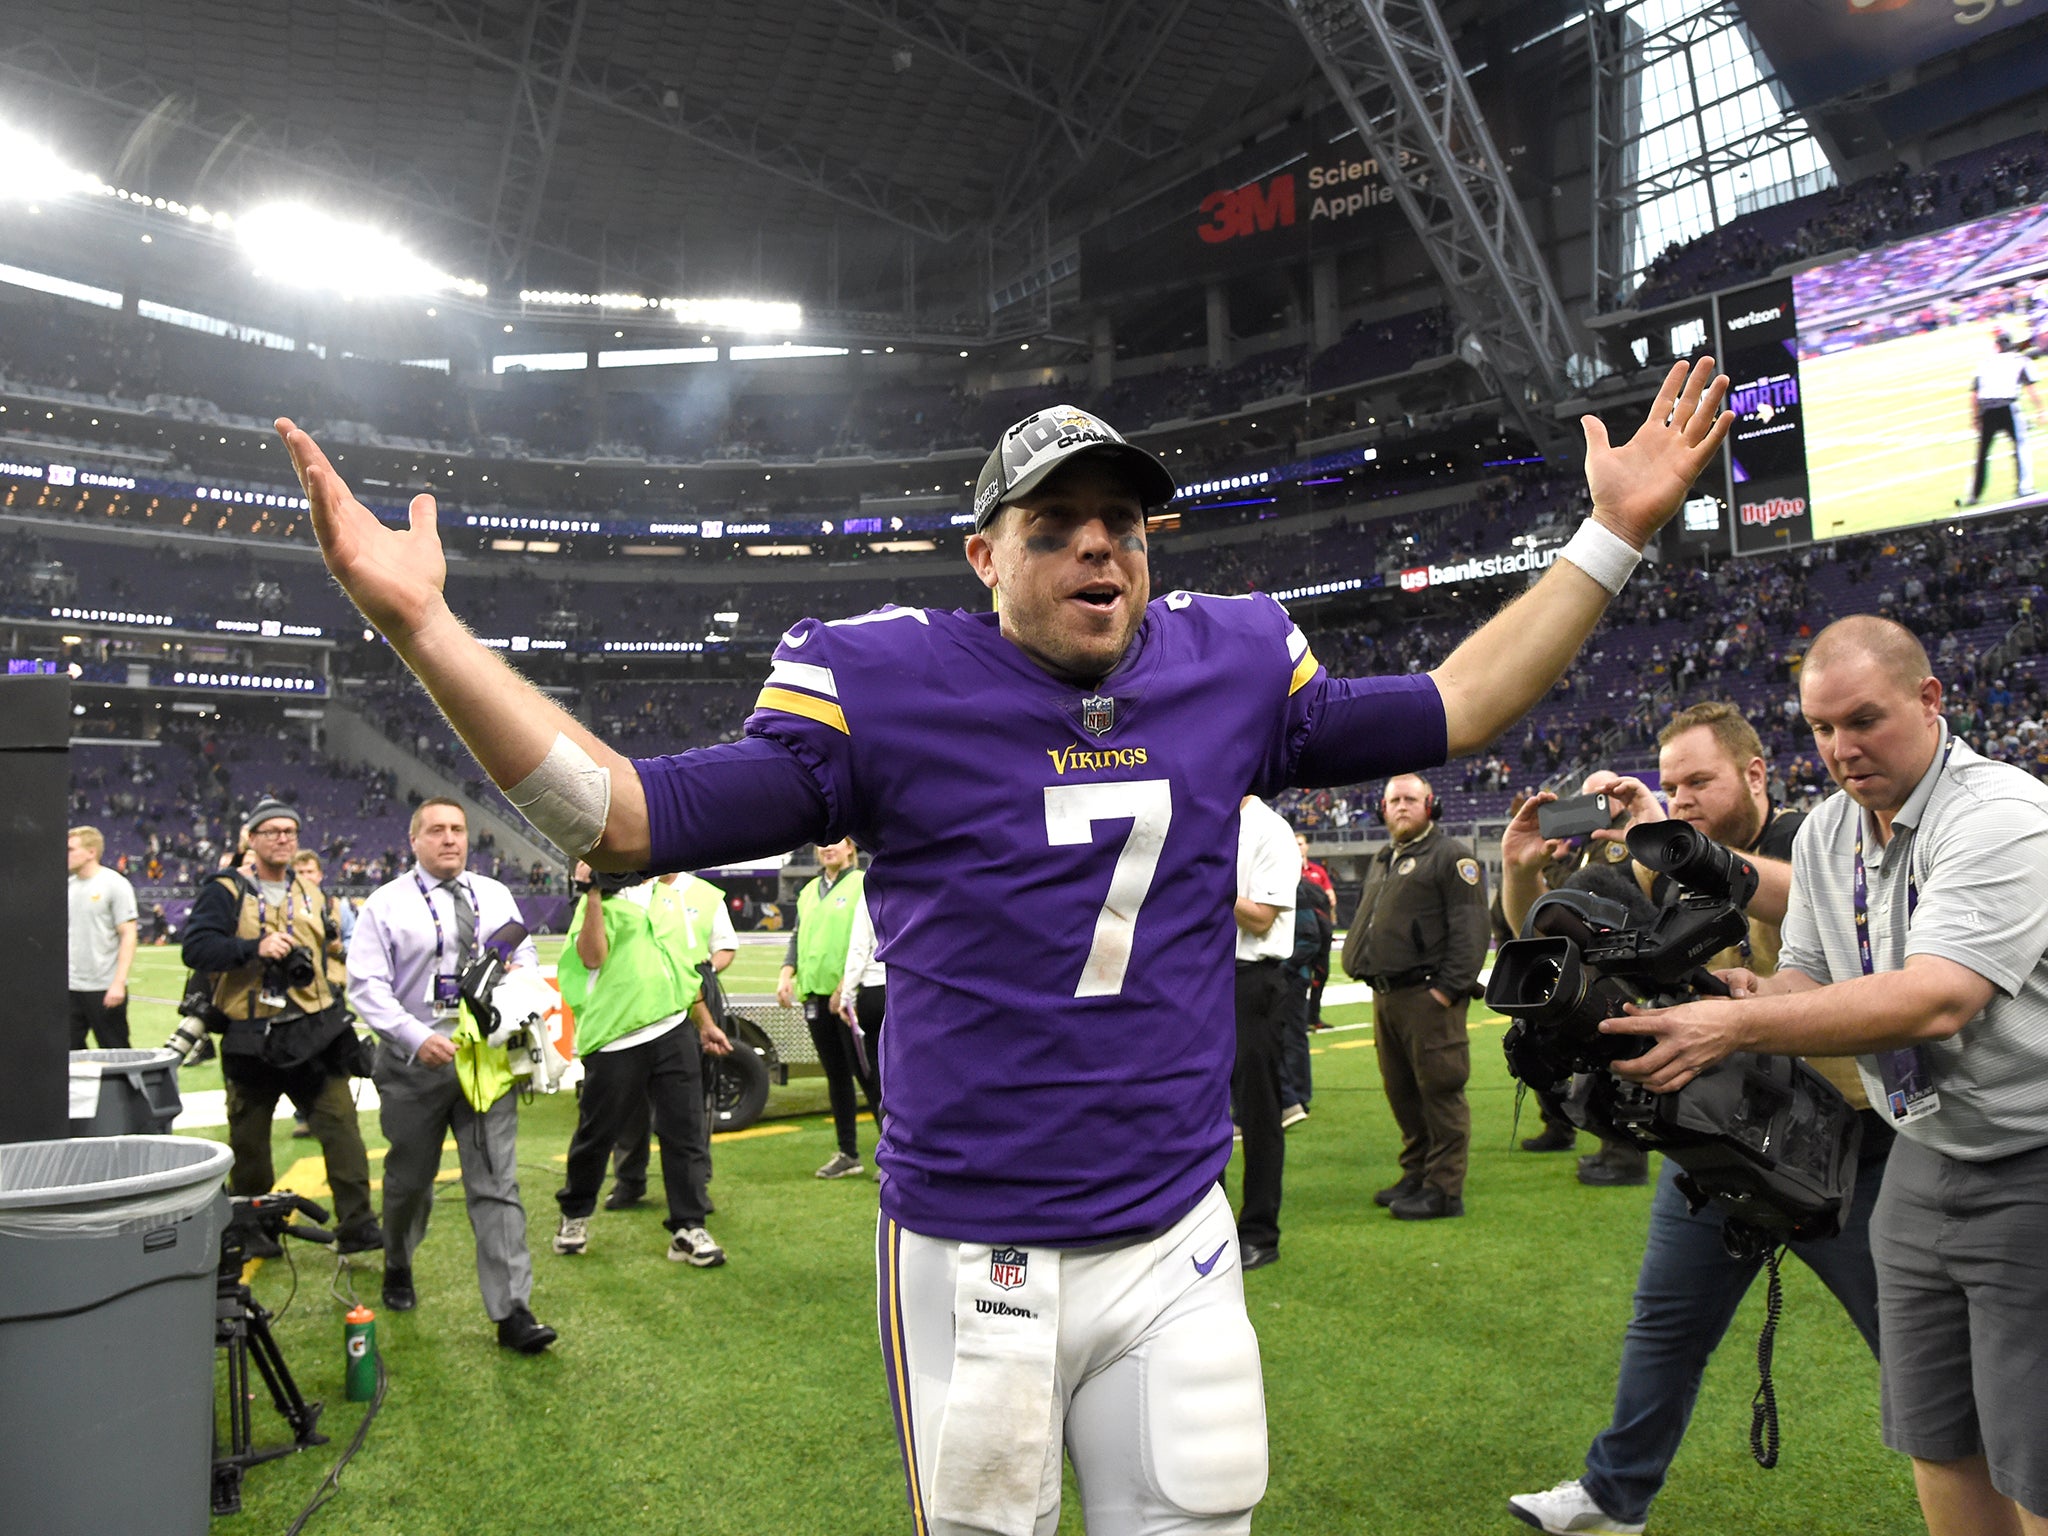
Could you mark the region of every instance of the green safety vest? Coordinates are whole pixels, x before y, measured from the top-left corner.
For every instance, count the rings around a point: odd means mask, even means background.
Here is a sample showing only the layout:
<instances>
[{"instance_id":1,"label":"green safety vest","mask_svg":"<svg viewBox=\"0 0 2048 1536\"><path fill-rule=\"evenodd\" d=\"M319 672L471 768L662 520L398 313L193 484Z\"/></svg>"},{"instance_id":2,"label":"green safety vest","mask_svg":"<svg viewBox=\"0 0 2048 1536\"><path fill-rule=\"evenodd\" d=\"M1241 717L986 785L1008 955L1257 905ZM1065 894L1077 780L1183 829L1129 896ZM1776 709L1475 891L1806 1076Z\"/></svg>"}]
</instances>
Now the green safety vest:
<instances>
[{"instance_id":1,"label":"green safety vest","mask_svg":"<svg viewBox=\"0 0 2048 1536\"><path fill-rule=\"evenodd\" d=\"M857 868L849 868L827 891L823 875L803 887L797 899L797 990L800 995L829 995L839 987L849 947L852 926L864 887L864 873Z\"/></svg>"},{"instance_id":2,"label":"green safety vest","mask_svg":"<svg viewBox=\"0 0 2048 1536\"><path fill-rule=\"evenodd\" d=\"M602 901L608 955L601 970L602 985L592 991L589 973L577 954L573 937L580 931L587 896L579 899L570 917L568 942L558 960L557 978L564 1002L576 1013L576 1053L587 1056L627 1034L689 1008L701 992L701 978L695 967L710 954L708 923L694 924L686 897L676 886L654 882L646 908L617 896Z\"/></svg>"}]
</instances>

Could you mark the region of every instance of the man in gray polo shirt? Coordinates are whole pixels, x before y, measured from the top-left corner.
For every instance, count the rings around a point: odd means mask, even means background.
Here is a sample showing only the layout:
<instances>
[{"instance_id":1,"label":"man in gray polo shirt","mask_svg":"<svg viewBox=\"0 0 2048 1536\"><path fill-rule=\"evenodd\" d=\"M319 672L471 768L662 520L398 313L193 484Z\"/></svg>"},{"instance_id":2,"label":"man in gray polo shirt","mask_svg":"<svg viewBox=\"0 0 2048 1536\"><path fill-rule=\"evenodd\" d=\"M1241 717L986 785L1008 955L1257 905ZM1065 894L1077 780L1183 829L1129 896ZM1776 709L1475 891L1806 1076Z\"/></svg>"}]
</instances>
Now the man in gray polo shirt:
<instances>
[{"instance_id":1,"label":"man in gray polo shirt","mask_svg":"<svg viewBox=\"0 0 2048 1536\"><path fill-rule=\"evenodd\" d=\"M1801 673L1801 705L1825 765L1843 791L1810 816L1794 849L1792 888L1776 976L1724 971L1738 995L1611 1021L1604 1028L1656 1037L1651 1051L1616 1068L1658 1092L1674 1090L1732 1051L1856 1055L1870 1098L1901 1130L1870 1228L1878 1274L1884 1441L1911 1458L1930 1536L2041 1536L2048 1531L2048 959L2048 789L2018 768L1986 760L1949 735L1925 651L1911 633L1887 620L1858 615L1829 626L1812 643Z\"/></svg>"}]
</instances>

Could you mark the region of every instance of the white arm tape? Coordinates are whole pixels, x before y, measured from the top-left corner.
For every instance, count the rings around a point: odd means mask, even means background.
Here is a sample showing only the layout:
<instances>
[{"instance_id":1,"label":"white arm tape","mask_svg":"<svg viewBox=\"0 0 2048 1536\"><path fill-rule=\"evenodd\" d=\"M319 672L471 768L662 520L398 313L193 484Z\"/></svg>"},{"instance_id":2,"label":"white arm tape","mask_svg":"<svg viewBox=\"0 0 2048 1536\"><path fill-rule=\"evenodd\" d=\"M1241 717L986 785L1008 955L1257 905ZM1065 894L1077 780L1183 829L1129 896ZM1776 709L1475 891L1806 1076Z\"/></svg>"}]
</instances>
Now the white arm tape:
<instances>
[{"instance_id":1,"label":"white arm tape","mask_svg":"<svg viewBox=\"0 0 2048 1536\"><path fill-rule=\"evenodd\" d=\"M1618 595L1641 558L1641 553L1604 525L1589 516L1560 551L1560 557L1571 562L1613 595Z\"/></svg>"},{"instance_id":2,"label":"white arm tape","mask_svg":"<svg viewBox=\"0 0 2048 1536\"><path fill-rule=\"evenodd\" d=\"M607 823L611 794L611 774L565 734L559 732L544 759L524 780L506 790L507 798L540 833L561 850L580 859L599 843Z\"/></svg>"}]
</instances>

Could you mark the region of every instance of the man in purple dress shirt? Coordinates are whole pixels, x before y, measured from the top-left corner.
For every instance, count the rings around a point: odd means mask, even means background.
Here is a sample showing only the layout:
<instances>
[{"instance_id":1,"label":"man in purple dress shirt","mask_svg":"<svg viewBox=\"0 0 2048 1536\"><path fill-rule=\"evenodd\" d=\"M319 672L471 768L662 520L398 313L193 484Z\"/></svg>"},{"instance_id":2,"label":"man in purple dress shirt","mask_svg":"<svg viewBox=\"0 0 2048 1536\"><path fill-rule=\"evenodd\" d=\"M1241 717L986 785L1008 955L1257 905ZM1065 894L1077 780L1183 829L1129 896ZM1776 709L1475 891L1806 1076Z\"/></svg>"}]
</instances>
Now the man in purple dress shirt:
<instances>
[{"instance_id":1,"label":"man in purple dress shirt","mask_svg":"<svg viewBox=\"0 0 2048 1536\"><path fill-rule=\"evenodd\" d=\"M878 1252L882 1341L916 1531L1048 1533L1057 1525L1061 1441L1074 1462L1091 1532L1244 1532L1267 1480L1263 1393L1229 1211L1216 1184L1231 1148L1227 1095L1234 1048L1232 927L1237 808L1244 794L1351 783L1433 765L1489 743L1549 690L1728 429L1710 360L1674 369L1641 431L1619 449L1587 418L1593 514L1554 568L1429 675L1333 679L1277 603L1260 594L1150 598L1144 514L1174 495L1165 466L1071 406L1042 411L1008 430L982 472L966 554L997 612L891 609L788 631L740 742L637 763L611 750L474 640L447 607L431 497L416 498L409 532L382 529L303 431L281 420L331 571L426 685L481 764L542 829L601 869L695 868L850 835L873 852L868 898L892 988Z\"/></svg>"}]
</instances>

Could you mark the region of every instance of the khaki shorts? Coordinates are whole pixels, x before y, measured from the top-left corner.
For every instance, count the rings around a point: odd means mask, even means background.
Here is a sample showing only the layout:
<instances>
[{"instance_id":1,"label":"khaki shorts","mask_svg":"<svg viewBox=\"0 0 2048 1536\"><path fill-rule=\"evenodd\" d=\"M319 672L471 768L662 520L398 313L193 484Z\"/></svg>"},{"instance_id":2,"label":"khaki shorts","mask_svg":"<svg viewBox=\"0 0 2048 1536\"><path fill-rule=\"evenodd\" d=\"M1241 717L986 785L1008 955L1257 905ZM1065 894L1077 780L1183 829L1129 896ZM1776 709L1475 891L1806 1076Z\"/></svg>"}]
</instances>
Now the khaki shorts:
<instances>
[{"instance_id":1,"label":"khaki shorts","mask_svg":"<svg viewBox=\"0 0 2048 1536\"><path fill-rule=\"evenodd\" d=\"M1994 1488L2036 1515L2048 1515L2048 1147L1977 1164L1932 1152L1902 1134L1892 1152L1870 1230L1878 1281L1884 1441L1890 1448L1919 1459L1944 1462L1983 1453Z\"/></svg>"}]
</instances>

